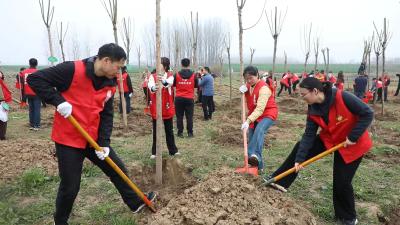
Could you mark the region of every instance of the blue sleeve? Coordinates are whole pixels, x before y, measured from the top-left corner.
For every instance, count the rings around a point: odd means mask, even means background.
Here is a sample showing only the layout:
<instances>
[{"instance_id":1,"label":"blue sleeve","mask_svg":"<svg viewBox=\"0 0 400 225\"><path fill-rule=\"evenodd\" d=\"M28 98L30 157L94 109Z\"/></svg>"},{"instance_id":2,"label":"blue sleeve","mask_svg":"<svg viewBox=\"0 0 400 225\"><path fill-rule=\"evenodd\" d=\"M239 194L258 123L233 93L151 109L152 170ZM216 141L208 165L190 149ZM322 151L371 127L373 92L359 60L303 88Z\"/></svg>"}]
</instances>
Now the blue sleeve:
<instances>
[{"instance_id":1,"label":"blue sleeve","mask_svg":"<svg viewBox=\"0 0 400 225\"><path fill-rule=\"evenodd\" d=\"M301 163L301 162L305 161L307 156L308 152L313 145L318 129L319 125L314 122L311 119L307 118L306 126L305 131L300 142L300 143L296 156L295 162Z\"/></svg>"},{"instance_id":2,"label":"blue sleeve","mask_svg":"<svg viewBox=\"0 0 400 225\"><path fill-rule=\"evenodd\" d=\"M367 129L371 123L372 122L374 113L372 109L360 99L354 95L350 93L344 91L342 94L343 99L344 103L350 112L355 115L359 118L357 122L347 137L350 141L355 142L359 139L359 138Z\"/></svg>"}]
</instances>

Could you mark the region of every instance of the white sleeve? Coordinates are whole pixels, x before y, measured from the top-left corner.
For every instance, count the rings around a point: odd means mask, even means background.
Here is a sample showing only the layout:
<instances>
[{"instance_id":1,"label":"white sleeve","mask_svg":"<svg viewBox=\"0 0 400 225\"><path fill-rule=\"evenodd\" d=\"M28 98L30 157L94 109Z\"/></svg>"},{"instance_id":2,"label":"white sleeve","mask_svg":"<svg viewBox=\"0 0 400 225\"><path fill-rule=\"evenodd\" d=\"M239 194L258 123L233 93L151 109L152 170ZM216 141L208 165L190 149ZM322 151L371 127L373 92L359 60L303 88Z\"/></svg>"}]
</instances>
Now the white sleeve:
<instances>
[{"instance_id":1,"label":"white sleeve","mask_svg":"<svg viewBox=\"0 0 400 225\"><path fill-rule=\"evenodd\" d=\"M154 76L150 75L148 81L148 87L151 92L152 88L153 87L155 86L155 82L153 77Z\"/></svg>"},{"instance_id":2,"label":"white sleeve","mask_svg":"<svg viewBox=\"0 0 400 225\"><path fill-rule=\"evenodd\" d=\"M170 76L170 77L166 79L167 84L168 82L168 87L171 87L173 85L174 81L174 76Z\"/></svg>"}]
</instances>

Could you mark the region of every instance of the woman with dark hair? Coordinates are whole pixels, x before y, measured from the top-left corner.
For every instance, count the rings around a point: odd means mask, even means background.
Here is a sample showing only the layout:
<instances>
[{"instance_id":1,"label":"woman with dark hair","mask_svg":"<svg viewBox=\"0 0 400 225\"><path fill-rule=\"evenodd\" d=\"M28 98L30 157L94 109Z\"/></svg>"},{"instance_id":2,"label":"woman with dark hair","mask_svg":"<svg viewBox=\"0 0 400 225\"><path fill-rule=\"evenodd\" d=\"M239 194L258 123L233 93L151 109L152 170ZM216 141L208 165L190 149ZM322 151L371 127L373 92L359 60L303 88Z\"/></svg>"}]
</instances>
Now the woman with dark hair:
<instances>
[{"instance_id":1,"label":"woman with dark hair","mask_svg":"<svg viewBox=\"0 0 400 225\"><path fill-rule=\"evenodd\" d=\"M170 61L166 56L161 58L162 69L160 77L157 77L156 73L154 73L149 77L148 84L148 88L150 92L150 110L152 118L153 128L153 137L152 152L151 159L155 159L156 155L156 125L157 113L156 92L158 89L158 79L161 79L162 87L161 93L162 95L162 120L163 118L166 140L168 149L171 156L178 155L180 154L175 144L173 129L173 116L175 115L174 96L174 92L172 86L174 82L174 78L173 73L169 71L170 67Z\"/></svg>"},{"instance_id":2,"label":"woman with dark hair","mask_svg":"<svg viewBox=\"0 0 400 225\"><path fill-rule=\"evenodd\" d=\"M373 119L373 113L372 109L353 94L331 87L331 82L321 82L315 78L310 77L303 80L300 85L300 94L308 105L308 112L305 131L300 141L296 143L292 151L283 164L271 175L274 177L295 166L296 173L291 174L273 184L273 186L285 191L293 183L297 176L297 172L302 168L301 163L332 147L345 141L345 146L334 153L333 172L333 201L335 216L343 225L352 225L357 224L354 195L353 191L352 180L364 154L368 152L372 146L372 142L367 130ZM322 130L317 134L319 127ZM269 177L264 178L266 181Z\"/></svg>"},{"instance_id":3,"label":"woman with dark hair","mask_svg":"<svg viewBox=\"0 0 400 225\"><path fill-rule=\"evenodd\" d=\"M273 125L278 115L278 110L273 94L273 87L268 84L259 77L258 69L253 66L247 66L244 71L243 75L246 83L239 88L240 92L245 95L248 111L248 115L246 121L242 124L241 129L248 129L248 146L249 164L252 166L257 167L261 173L264 167L263 162L262 151L264 147L265 135L270 127Z\"/></svg>"},{"instance_id":4,"label":"woman with dark hair","mask_svg":"<svg viewBox=\"0 0 400 225\"><path fill-rule=\"evenodd\" d=\"M336 81L335 86L336 88L342 91L344 90L344 76L343 71L339 71L338 73L338 77Z\"/></svg>"}]
</instances>

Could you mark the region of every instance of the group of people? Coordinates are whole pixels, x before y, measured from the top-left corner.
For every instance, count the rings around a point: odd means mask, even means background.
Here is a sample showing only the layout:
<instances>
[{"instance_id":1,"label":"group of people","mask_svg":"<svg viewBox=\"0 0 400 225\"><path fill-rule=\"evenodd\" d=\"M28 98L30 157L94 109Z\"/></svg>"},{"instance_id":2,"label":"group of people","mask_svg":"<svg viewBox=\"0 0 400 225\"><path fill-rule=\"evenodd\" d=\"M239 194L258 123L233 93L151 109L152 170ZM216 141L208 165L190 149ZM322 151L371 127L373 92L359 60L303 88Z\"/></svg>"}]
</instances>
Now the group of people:
<instances>
[{"instance_id":1,"label":"group of people","mask_svg":"<svg viewBox=\"0 0 400 225\"><path fill-rule=\"evenodd\" d=\"M138 196L103 159L109 157L126 173L124 164L112 147L110 138L113 126L113 106L119 72L122 68L122 76L124 97L129 100L132 95L132 86L124 65L127 57L125 52L120 46L111 43L100 47L97 55L81 60L61 63L56 66L36 71L37 61L32 61L31 68L22 71L24 84L20 84L28 98L29 105L40 105L41 100L56 107L51 137L55 144L60 180L56 201L56 209L54 215L55 224L67 225L74 201L79 191L84 158L89 159L105 173L117 189L126 205L136 214L146 205ZM284 162L271 176L275 176L295 166L296 172L272 184L282 190L288 189L297 177L297 173L302 169L301 163L314 156L345 141L345 146L334 153L333 170L333 201L335 217L344 225L353 225L358 223L356 213L352 181L365 153L371 149L372 143L367 130L373 118L373 110L358 97L343 90L343 73L339 72L337 80L324 75L323 71L298 78L289 71L285 74L287 79L284 84L299 84L298 94L308 105L308 110L304 133ZM183 137L184 127L183 120L186 116L186 129L188 137L194 137L193 120L195 88L202 88L202 104L204 120L211 120L215 108L213 99L214 91L214 81L208 67L202 67L198 72L202 74L199 78L190 68L190 60L186 58L181 60L182 69L175 74L170 71L170 59L161 57L162 70L159 74L153 73L145 77L147 85L142 88L147 96L153 125L153 141L151 158L155 158L157 103L156 93L161 88L161 109L169 154L173 156L180 154L174 140L173 118L176 113L177 137ZM278 117L278 107L275 101L276 86L270 75L262 80L256 66L249 66L244 69L243 75L245 82L239 89L246 99L248 113L240 128L248 132L248 146L249 164L264 171L263 152L265 136ZM101 146L103 151L95 151L67 120L72 114L80 124L97 142ZM0 94L1 105L5 101L11 101L2 88ZM145 195L152 202L157 195L151 191ZM37 127L36 114L32 112L32 128ZM1 87L5 86L0 79ZM271 179L266 175L265 180Z\"/></svg>"}]
</instances>

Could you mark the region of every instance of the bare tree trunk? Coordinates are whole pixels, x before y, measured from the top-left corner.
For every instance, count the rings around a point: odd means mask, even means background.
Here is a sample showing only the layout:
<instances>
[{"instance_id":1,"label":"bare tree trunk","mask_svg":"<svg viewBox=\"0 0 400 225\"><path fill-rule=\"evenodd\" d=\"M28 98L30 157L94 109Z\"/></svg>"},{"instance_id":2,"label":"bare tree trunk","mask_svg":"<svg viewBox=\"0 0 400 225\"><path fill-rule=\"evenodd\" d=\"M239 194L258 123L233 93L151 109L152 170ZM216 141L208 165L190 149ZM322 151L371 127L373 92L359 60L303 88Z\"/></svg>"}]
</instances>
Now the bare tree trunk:
<instances>
[{"instance_id":1,"label":"bare tree trunk","mask_svg":"<svg viewBox=\"0 0 400 225\"><path fill-rule=\"evenodd\" d=\"M251 53L250 60L250 65L252 65L254 53L255 53L255 49L250 48L250 55Z\"/></svg>"},{"instance_id":2,"label":"bare tree trunk","mask_svg":"<svg viewBox=\"0 0 400 225\"><path fill-rule=\"evenodd\" d=\"M284 52L284 72L287 72L287 55L285 51Z\"/></svg>"},{"instance_id":3,"label":"bare tree trunk","mask_svg":"<svg viewBox=\"0 0 400 225\"><path fill-rule=\"evenodd\" d=\"M328 73L329 72L330 58L330 52L329 54L330 49L328 48L326 48L327 52L327 61L326 72Z\"/></svg>"},{"instance_id":4,"label":"bare tree trunk","mask_svg":"<svg viewBox=\"0 0 400 225\"><path fill-rule=\"evenodd\" d=\"M162 145L161 141L162 127L162 99L161 94L162 88L157 89L157 107L156 138L156 183L160 186L162 183ZM161 39L160 35L161 31L161 27L160 4L160 0L156 0L156 65L157 75L161 73L161 58L160 53ZM159 78L159 80L157 85L161 86Z\"/></svg>"},{"instance_id":5,"label":"bare tree trunk","mask_svg":"<svg viewBox=\"0 0 400 225\"><path fill-rule=\"evenodd\" d=\"M229 82L230 90L229 89L230 102L232 99L232 75L231 62L230 51L230 47L228 47L227 50L228 59L229 73Z\"/></svg>"},{"instance_id":6,"label":"bare tree trunk","mask_svg":"<svg viewBox=\"0 0 400 225\"><path fill-rule=\"evenodd\" d=\"M60 30L59 32L57 28L57 32L59 41L59 46L60 44L61 51L63 62L67 61L66 60L65 57L64 46L64 42L66 34L68 30L68 23L64 33L63 29L63 25L61 21L60 23Z\"/></svg>"},{"instance_id":7,"label":"bare tree trunk","mask_svg":"<svg viewBox=\"0 0 400 225\"><path fill-rule=\"evenodd\" d=\"M49 46L50 56L54 57L54 53L53 48L51 33L51 24L53 19L54 11L54 6L51 6L51 0L48 0L47 9L45 13L44 7L43 0L39 0L39 6L40 4L42 18L47 30ZM53 66L54 64L55 63L51 61L51 65Z\"/></svg>"},{"instance_id":8,"label":"bare tree trunk","mask_svg":"<svg viewBox=\"0 0 400 225\"><path fill-rule=\"evenodd\" d=\"M243 32L242 15L242 9L244 5L244 4L243 0L241 0L242 2L241 6L239 6L238 1L238 0L237 1L238 7L238 11L239 29L239 47L240 65L240 76L244 75L243 74L243 69L244 71L243 64Z\"/></svg>"},{"instance_id":9,"label":"bare tree trunk","mask_svg":"<svg viewBox=\"0 0 400 225\"><path fill-rule=\"evenodd\" d=\"M195 70L196 70L198 65L197 58L197 49L198 31L198 12L196 12L196 20L194 25L193 20L192 11L191 13L191 19L192 37L192 55L193 63L192 63Z\"/></svg>"}]
</instances>

